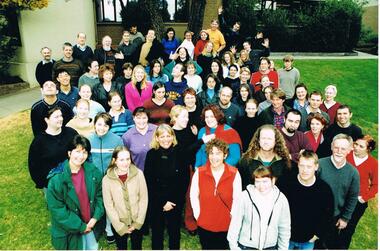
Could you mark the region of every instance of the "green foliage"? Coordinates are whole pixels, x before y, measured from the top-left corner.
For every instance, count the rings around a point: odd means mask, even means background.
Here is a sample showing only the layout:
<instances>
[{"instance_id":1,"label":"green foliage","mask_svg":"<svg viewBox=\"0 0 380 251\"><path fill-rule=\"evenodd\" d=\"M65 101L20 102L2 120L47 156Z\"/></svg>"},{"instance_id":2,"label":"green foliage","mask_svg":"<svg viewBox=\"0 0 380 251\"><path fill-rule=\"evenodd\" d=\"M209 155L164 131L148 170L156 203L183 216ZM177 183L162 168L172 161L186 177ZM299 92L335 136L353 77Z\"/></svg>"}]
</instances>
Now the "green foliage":
<instances>
[{"instance_id":1,"label":"green foliage","mask_svg":"<svg viewBox=\"0 0 380 251\"><path fill-rule=\"evenodd\" d=\"M240 33L245 37L250 37L256 35L257 21L256 14L257 10L257 6L260 2L257 0L224 0L223 3L224 14L227 21L231 25L237 21L241 21L241 26Z\"/></svg>"},{"instance_id":2,"label":"green foliage","mask_svg":"<svg viewBox=\"0 0 380 251\"><path fill-rule=\"evenodd\" d=\"M4 11L0 11L0 78L4 77L8 75L8 70L10 65L9 62L13 57L15 54L17 47L16 45L15 47L16 42L16 38L7 35L8 22Z\"/></svg>"},{"instance_id":3,"label":"green foliage","mask_svg":"<svg viewBox=\"0 0 380 251\"><path fill-rule=\"evenodd\" d=\"M133 25L138 25L138 30L144 34L145 34L151 25L150 16L149 12L146 10L144 2L141 0L137 1L129 1L128 6L127 4L126 8L122 8L122 9L120 13L122 20L122 25L127 31Z\"/></svg>"},{"instance_id":4,"label":"green foliage","mask_svg":"<svg viewBox=\"0 0 380 251\"><path fill-rule=\"evenodd\" d=\"M0 3L0 8L16 8L19 10L29 10L40 9L48 6L49 0L1 0Z\"/></svg>"},{"instance_id":5,"label":"green foliage","mask_svg":"<svg viewBox=\"0 0 380 251\"><path fill-rule=\"evenodd\" d=\"M289 36L290 30L287 24L290 24L291 22L290 16L288 11L283 9L279 9L275 11L269 10L265 10L263 11L261 20L262 24L262 28L265 35L267 37L270 39L270 44L271 48L274 48L279 51L289 51L289 46L293 45L293 36Z\"/></svg>"}]
</instances>

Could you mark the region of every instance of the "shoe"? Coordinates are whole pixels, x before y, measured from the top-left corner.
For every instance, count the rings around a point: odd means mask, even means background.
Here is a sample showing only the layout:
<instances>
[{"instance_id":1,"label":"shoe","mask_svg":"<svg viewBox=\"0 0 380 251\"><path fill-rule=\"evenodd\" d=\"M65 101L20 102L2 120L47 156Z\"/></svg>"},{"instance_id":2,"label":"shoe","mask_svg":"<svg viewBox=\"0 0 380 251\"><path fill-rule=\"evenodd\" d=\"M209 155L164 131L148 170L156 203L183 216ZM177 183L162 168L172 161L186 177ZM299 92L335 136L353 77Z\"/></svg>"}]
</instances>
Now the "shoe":
<instances>
[{"instance_id":1,"label":"shoe","mask_svg":"<svg viewBox=\"0 0 380 251\"><path fill-rule=\"evenodd\" d=\"M115 243L115 237L113 236L106 236L107 243L110 244Z\"/></svg>"}]
</instances>

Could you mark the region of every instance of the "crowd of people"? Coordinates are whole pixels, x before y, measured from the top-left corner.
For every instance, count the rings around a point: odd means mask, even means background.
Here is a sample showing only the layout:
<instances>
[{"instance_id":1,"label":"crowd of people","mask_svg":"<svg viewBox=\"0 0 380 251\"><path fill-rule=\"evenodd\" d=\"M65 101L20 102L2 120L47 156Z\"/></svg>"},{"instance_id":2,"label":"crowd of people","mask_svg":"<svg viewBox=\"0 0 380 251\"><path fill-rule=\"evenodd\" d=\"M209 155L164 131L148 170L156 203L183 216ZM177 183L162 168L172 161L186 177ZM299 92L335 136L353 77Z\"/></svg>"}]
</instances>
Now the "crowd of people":
<instances>
[{"instance_id":1,"label":"crowd of people","mask_svg":"<svg viewBox=\"0 0 380 251\"><path fill-rule=\"evenodd\" d=\"M174 28L168 28L161 42L156 39L155 30L149 29L145 37L137 29L136 24L123 33L120 43L114 47L110 36L103 36L101 47L94 50L86 44L86 34L78 33L75 46L65 41L62 48L63 57L55 62L48 47L41 48L43 60L36 66L36 78L41 85L42 99L33 105L31 111L31 122L34 138L30 146L28 160L30 175L37 188L43 190L51 217L52 246L57 249L98 249L98 239L105 233L108 244L115 242L119 250L127 249L129 237L132 249L141 249L144 236L151 231L151 249L164 249L164 233L167 228L170 249L180 249L182 223L191 235L198 235L202 249L348 249L357 224L368 206L368 201L376 196L378 179L377 160L370 154L376 147L375 140L350 121L353 115L350 106L336 101L337 87L333 84L326 85L324 94L317 90L308 90L307 84L300 82L300 71L294 67L294 56L285 55L282 67L277 69L270 57L269 40L259 31L254 37L244 38L239 32L241 24L235 21L229 28L223 14L223 8L218 8L218 19L212 20L209 29L202 30L194 44L193 32L185 31L183 40L177 39Z\"/></svg>"}]
</instances>

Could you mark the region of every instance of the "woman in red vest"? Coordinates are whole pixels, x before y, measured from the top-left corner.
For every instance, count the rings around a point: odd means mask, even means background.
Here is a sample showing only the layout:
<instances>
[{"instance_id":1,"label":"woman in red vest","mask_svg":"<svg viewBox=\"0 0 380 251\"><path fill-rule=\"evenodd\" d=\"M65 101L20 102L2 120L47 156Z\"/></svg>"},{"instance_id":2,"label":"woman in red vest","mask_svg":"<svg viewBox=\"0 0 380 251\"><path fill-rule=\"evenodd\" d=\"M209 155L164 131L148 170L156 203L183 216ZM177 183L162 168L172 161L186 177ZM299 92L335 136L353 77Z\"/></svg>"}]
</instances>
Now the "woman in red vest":
<instances>
[{"instance_id":1,"label":"woman in red vest","mask_svg":"<svg viewBox=\"0 0 380 251\"><path fill-rule=\"evenodd\" d=\"M219 139L213 139L206 145L206 149L208 160L204 166L198 168L195 172L191 183L190 196L191 204L193 209L194 217L197 221L198 227L198 232L202 249L228 249L227 233L231 219L230 214L233 202L241 192L241 178L239 173L236 168L225 163L224 161L228 153L228 144Z\"/></svg>"}]
</instances>

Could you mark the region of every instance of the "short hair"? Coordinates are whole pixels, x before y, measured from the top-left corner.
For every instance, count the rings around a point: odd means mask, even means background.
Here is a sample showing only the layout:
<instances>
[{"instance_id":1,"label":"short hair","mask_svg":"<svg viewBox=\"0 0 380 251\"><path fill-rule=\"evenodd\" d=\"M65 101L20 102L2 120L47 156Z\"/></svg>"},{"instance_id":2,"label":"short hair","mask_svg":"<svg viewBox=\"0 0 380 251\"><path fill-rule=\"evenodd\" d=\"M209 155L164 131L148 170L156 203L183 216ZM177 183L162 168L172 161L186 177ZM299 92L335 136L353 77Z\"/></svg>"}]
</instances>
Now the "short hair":
<instances>
[{"instance_id":1,"label":"short hair","mask_svg":"<svg viewBox=\"0 0 380 251\"><path fill-rule=\"evenodd\" d=\"M108 93L108 97L107 98L108 102L111 102L112 98L116 96L119 96L122 100L122 97L119 92L115 91L111 91Z\"/></svg>"},{"instance_id":2,"label":"short hair","mask_svg":"<svg viewBox=\"0 0 380 251\"><path fill-rule=\"evenodd\" d=\"M62 111L61 107L57 106L54 106L54 107L48 110L45 115L44 118L48 118L49 119L54 112L57 111L61 111L62 113Z\"/></svg>"},{"instance_id":3,"label":"short hair","mask_svg":"<svg viewBox=\"0 0 380 251\"><path fill-rule=\"evenodd\" d=\"M62 49L64 49L66 47L71 47L72 48L73 47L71 43L67 42L63 43Z\"/></svg>"},{"instance_id":4,"label":"short hair","mask_svg":"<svg viewBox=\"0 0 380 251\"><path fill-rule=\"evenodd\" d=\"M279 88L275 89L274 89L271 94L270 97L270 99L273 99L275 97L279 98L283 100L287 99L286 98L286 95L284 91L283 91Z\"/></svg>"},{"instance_id":5,"label":"short hair","mask_svg":"<svg viewBox=\"0 0 380 251\"><path fill-rule=\"evenodd\" d=\"M323 95L320 91L316 90L315 90L311 92L309 96L310 99L312 95L316 95L321 97L322 101L323 99Z\"/></svg>"},{"instance_id":6,"label":"short hair","mask_svg":"<svg viewBox=\"0 0 380 251\"><path fill-rule=\"evenodd\" d=\"M259 103L256 99L252 98L251 98L247 100L245 104L245 108L246 107L248 103L254 103L258 109L259 105Z\"/></svg>"},{"instance_id":7,"label":"short hair","mask_svg":"<svg viewBox=\"0 0 380 251\"><path fill-rule=\"evenodd\" d=\"M312 150L308 150L304 149L306 150L301 151L299 155L299 159L303 158L308 159L312 159L314 160L314 164L318 165L318 155L314 152Z\"/></svg>"},{"instance_id":8,"label":"short hair","mask_svg":"<svg viewBox=\"0 0 380 251\"><path fill-rule=\"evenodd\" d=\"M70 77L71 76L67 69L63 68L60 68L56 70L55 74L56 76L55 75L56 79L59 75L59 74L63 73L67 73Z\"/></svg>"},{"instance_id":9,"label":"short hair","mask_svg":"<svg viewBox=\"0 0 380 251\"><path fill-rule=\"evenodd\" d=\"M52 49L46 46L45 46L41 48L40 51L41 53L44 49L48 49L51 53Z\"/></svg>"},{"instance_id":10,"label":"short hair","mask_svg":"<svg viewBox=\"0 0 380 251\"><path fill-rule=\"evenodd\" d=\"M248 40L246 40L242 43L244 44L245 43L249 43L247 44L251 45L251 42Z\"/></svg>"},{"instance_id":11,"label":"short hair","mask_svg":"<svg viewBox=\"0 0 380 251\"><path fill-rule=\"evenodd\" d=\"M180 105L176 105L172 107L169 114L170 120L170 122L173 126L176 122L176 120L181 112L184 110L186 110L187 112L187 110L184 106Z\"/></svg>"},{"instance_id":12,"label":"short hair","mask_svg":"<svg viewBox=\"0 0 380 251\"><path fill-rule=\"evenodd\" d=\"M132 115L135 117L135 115L136 117L138 113L139 114L143 113L147 115L147 116L149 120L149 114L148 110L144 107L143 106L139 106L140 107L136 107L134 110Z\"/></svg>"},{"instance_id":13,"label":"short hair","mask_svg":"<svg viewBox=\"0 0 380 251\"><path fill-rule=\"evenodd\" d=\"M333 89L336 95L337 93L337 87L335 85L331 84L327 86L326 86L324 90L327 91L329 89Z\"/></svg>"},{"instance_id":14,"label":"short hair","mask_svg":"<svg viewBox=\"0 0 380 251\"><path fill-rule=\"evenodd\" d=\"M78 134L79 135L75 135L73 139L69 142L67 149L67 151L71 151L75 149L80 146L81 147L86 150L89 155L91 152L91 146L90 142L87 138L83 136Z\"/></svg>"},{"instance_id":15,"label":"short hair","mask_svg":"<svg viewBox=\"0 0 380 251\"><path fill-rule=\"evenodd\" d=\"M261 165L260 165L253 171L252 175L252 179L253 181L257 178L268 178L272 179L273 178L273 174L271 169L268 167Z\"/></svg>"},{"instance_id":16,"label":"short hair","mask_svg":"<svg viewBox=\"0 0 380 251\"><path fill-rule=\"evenodd\" d=\"M89 59L88 61L87 59L86 65L86 69L84 69L88 72L89 72L89 68L91 68L93 62L97 62L97 63L99 62L95 59Z\"/></svg>"},{"instance_id":17,"label":"short hair","mask_svg":"<svg viewBox=\"0 0 380 251\"><path fill-rule=\"evenodd\" d=\"M343 139L347 140L352 147L353 141L352 137L346 134L340 133L333 137L332 142L331 144L333 145L336 140Z\"/></svg>"},{"instance_id":18,"label":"short hair","mask_svg":"<svg viewBox=\"0 0 380 251\"><path fill-rule=\"evenodd\" d=\"M350 106L345 104L341 104L337 109L337 111L340 110L344 109L348 109L350 114L351 112L352 114L351 107Z\"/></svg>"},{"instance_id":19,"label":"short hair","mask_svg":"<svg viewBox=\"0 0 380 251\"><path fill-rule=\"evenodd\" d=\"M106 125L108 125L110 129L112 126L112 118L110 114L106 112L101 112L97 114L94 119L94 125L96 124L99 119L103 119Z\"/></svg>"},{"instance_id":20,"label":"short hair","mask_svg":"<svg viewBox=\"0 0 380 251\"><path fill-rule=\"evenodd\" d=\"M103 81L103 78L104 72L109 71L111 72L113 76L115 75L114 66L112 64L106 63L102 65L99 68L99 73L98 71L99 79Z\"/></svg>"},{"instance_id":21,"label":"short hair","mask_svg":"<svg viewBox=\"0 0 380 251\"><path fill-rule=\"evenodd\" d=\"M196 96L196 91L191 87L189 87L185 89L182 94L182 96L184 99L187 94L191 95Z\"/></svg>"},{"instance_id":22,"label":"short hair","mask_svg":"<svg viewBox=\"0 0 380 251\"><path fill-rule=\"evenodd\" d=\"M210 23L216 22L218 25L219 23L218 19L212 19Z\"/></svg>"},{"instance_id":23,"label":"short hair","mask_svg":"<svg viewBox=\"0 0 380 251\"><path fill-rule=\"evenodd\" d=\"M133 70L133 64L129 62L127 62L123 64L122 69L122 70L131 69Z\"/></svg>"},{"instance_id":24,"label":"short hair","mask_svg":"<svg viewBox=\"0 0 380 251\"><path fill-rule=\"evenodd\" d=\"M214 147L215 147L219 150L223 152L224 155L228 155L229 151L229 145L224 141L220 139L214 138L216 139L213 139L206 144L206 152L208 157L213 148Z\"/></svg>"},{"instance_id":25,"label":"short hair","mask_svg":"<svg viewBox=\"0 0 380 251\"><path fill-rule=\"evenodd\" d=\"M264 92L265 92L266 89L271 89L272 92L274 89L274 87L270 85L265 87L261 90Z\"/></svg>"},{"instance_id":26,"label":"short hair","mask_svg":"<svg viewBox=\"0 0 380 251\"><path fill-rule=\"evenodd\" d=\"M233 91L231 87L227 86L223 86L220 91L219 94L220 95L223 90L229 90L231 94L231 99L233 95ZM240 91L240 86L239 89Z\"/></svg>"},{"instance_id":27,"label":"short hair","mask_svg":"<svg viewBox=\"0 0 380 251\"><path fill-rule=\"evenodd\" d=\"M127 30L124 30L123 32L123 36L125 34L129 34L131 33Z\"/></svg>"},{"instance_id":28,"label":"short hair","mask_svg":"<svg viewBox=\"0 0 380 251\"><path fill-rule=\"evenodd\" d=\"M356 139L359 140L363 140L367 142L367 151L369 152L373 152L371 151L375 150L376 146L376 142L373 137L367 134L365 135L361 135Z\"/></svg>"},{"instance_id":29,"label":"short hair","mask_svg":"<svg viewBox=\"0 0 380 251\"><path fill-rule=\"evenodd\" d=\"M240 76L243 72L247 72L250 76L251 72L248 67L243 67L241 68L240 69Z\"/></svg>"},{"instance_id":30,"label":"short hair","mask_svg":"<svg viewBox=\"0 0 380 251\"><path fill-rule=\"evenodd\" d=\"M326 129L327 121L324 116L320 113L310 113L307 118L307 125L310 129L311 121L314 119L318 120L323 126L322 132Z\"/></svg>"},{"instance_id":31,"label":"short hair","mask_svg":"<svg viewBox=\"0 0 380 251\"><path fill-rule=\"evenodd\" d=\"M286 118L287 120L289 114L292 113L292 114L300 116L301 119L302 117L301 112L299 110L295 109L291 109L287 111L284 116L286 121Z\"/></svg>"},{"instance_id":32,"label":"short hair","mask_svg":"<svg viewBox=\"0 0 380 251\"><path fill-rule=\"evenodd\" d=\"M78 99L76 103L76 107L77 106L82 103L85 103L90 109L90 102L87 100L80 98L82 99Z\"/></svg>"},{"instance_id":33,"label":"short hair","mask_svg":"<svg viewBox=\"0 0 380 251\"><path fill-rule=\"evenodd\" d=\"M79 86L79 93L83 87L88 87L90 90L92 94L92 90L90 85L88 84L81 84L83 85Z\"/></svg>"},{"instance_id":34,"label":"short hair","mask_svg":"<svg viewBox=\"0 0 380 251\"><path fill-rule=\"evenodd\" d=\"M158 137L165 132L169 133L173 138L173 141L172 146L174 146L178 144L174 131L171 126L168 126L170 125L163 123L165 124L160 124L156 129L153 135L150 145L152 149L159 149L160 146L158 140L157 142L157 137Z\"/></svg>"},{"instance_id":35,"label":"short hair","mask_svg":"<svg viewBox=\"0 0 380 251\"><path fill-rule=\"evenodd\" d=\"M224 124L226 122L224 113L221 110L218 105L214 104L208 104L203 108L201 116L202 121L205 121L205 115L206 111L211 110L214 115L219 125L220 124Z\"/></svg>"},{"instance_id":36,"label":"short hair","mask_svg":"<svg viewBox=\"0 0 380 251\"><path fill-rule=\"evenodd\" d=\"M283 62L290 61L288 62L293 62L294 61L294 57L292 55L288 54L284 56L283 61Z\"/></svg>"}]
</instances>

